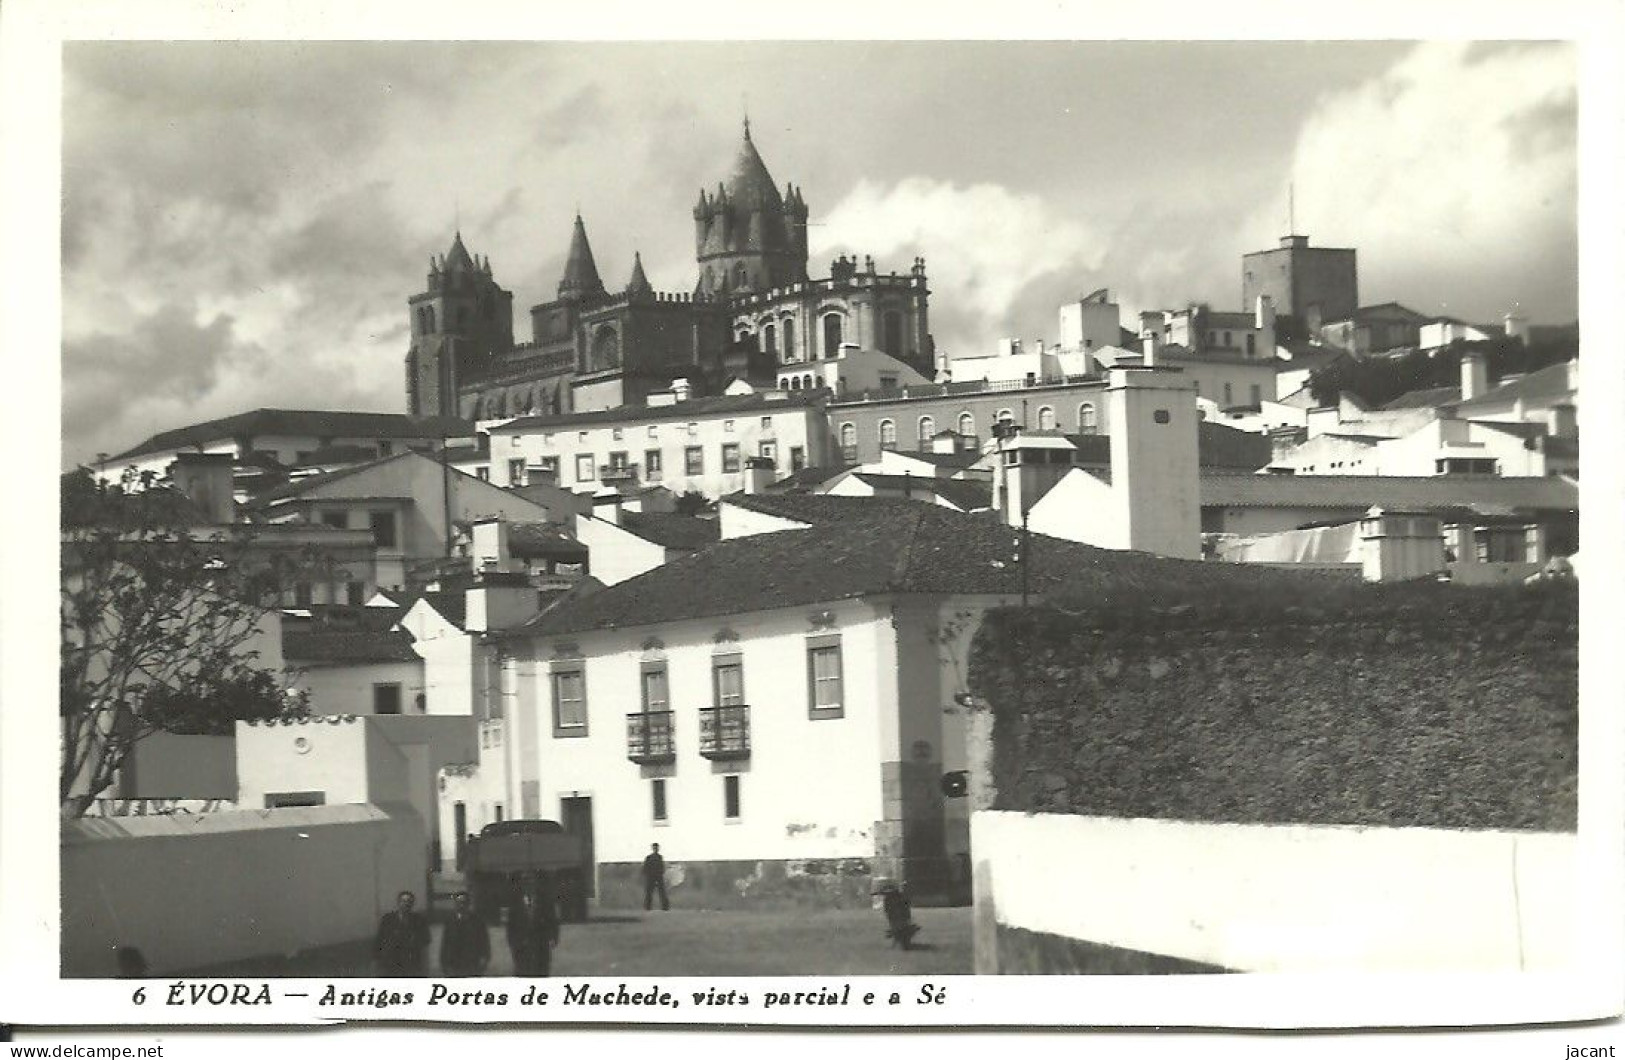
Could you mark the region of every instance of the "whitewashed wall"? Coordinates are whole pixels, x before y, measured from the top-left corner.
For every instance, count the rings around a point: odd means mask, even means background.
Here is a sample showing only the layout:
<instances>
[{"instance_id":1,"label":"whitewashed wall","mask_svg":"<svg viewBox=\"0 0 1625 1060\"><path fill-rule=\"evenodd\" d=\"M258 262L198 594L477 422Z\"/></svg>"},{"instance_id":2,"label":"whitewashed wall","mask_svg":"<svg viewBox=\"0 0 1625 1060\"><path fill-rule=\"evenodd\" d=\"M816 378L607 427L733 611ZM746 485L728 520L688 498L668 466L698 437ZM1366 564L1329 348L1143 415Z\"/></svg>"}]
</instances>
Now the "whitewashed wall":
<instances>
[{"instance_id":1,"label":"whitewashed wall","mask_svg":"<svg viewBox=\"0 0 1625 1060\"><path fill-rule=\"evenodd\" d=\"M972 848L977 867L979 915L1005 926L1249 972L1501 972L1562 970L1572 964L1577 949L1575 835L1564 834L1355 827L1244 825L981 811L972 815Z\"/></svg>"}]
</instances>

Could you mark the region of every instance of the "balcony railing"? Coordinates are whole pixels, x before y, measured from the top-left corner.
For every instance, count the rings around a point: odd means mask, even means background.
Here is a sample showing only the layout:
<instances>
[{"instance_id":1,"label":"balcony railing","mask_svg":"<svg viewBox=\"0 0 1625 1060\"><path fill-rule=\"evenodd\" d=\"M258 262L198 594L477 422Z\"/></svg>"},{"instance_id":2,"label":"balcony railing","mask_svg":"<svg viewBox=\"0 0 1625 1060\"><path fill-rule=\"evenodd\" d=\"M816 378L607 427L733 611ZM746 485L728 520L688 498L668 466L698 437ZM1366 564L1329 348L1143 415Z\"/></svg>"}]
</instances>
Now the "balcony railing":
<instances>
[{"instance_id":1,"label":"balcony railing","mask_svg":"<svg viewBox=\"0 0 1625 1060\"><path fill-rule=\"evenodd\" d=\"M628 758L641 764L669 762L675 759L675 748L673 734L673 711L647 711L627 715Z\"/></svg>"},{"instance_id":2,"label":"balcony railing","mask_svg":"<svg viewBox=\"0 0 1625 1060\"><path fill-rule=\"evenodd\" d=\"M638 464L608 464L599 466L599 479L604 482L635 481L638 477Z\"/></svg>"},{"instance_id":3,"label":"balcony railing","mask_svg":"<svg viewBox=\"0 0 1625 1060\"><path fill-rule=\"evenodd\" d=\"M711 760L722 760L746 758L750 756L750 721L748 704L702 708L700 715L700 753Z\"/></svg>"}]
</instances>

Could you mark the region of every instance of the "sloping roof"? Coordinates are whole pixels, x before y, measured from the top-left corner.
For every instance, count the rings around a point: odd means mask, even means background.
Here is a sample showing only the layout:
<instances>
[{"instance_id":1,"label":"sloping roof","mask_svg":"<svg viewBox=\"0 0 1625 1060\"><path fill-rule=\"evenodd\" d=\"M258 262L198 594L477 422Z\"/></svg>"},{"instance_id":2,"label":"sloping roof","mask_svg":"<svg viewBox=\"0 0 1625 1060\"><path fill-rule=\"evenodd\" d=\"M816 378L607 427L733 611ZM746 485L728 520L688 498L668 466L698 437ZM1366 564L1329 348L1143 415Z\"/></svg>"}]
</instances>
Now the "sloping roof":
<instances>
[{"instance_id":1,"label":"sloping roof","mask_svg":"<svg viewBox=\"0 0 1625 1060\"><path fill-rule=\"evenodd\" d=\"M448 272L471 272L476 271L476 266L464 244L459 230L455 234L454 241L445 258L444 270Z\"/></svg>"},{"instance_id":2,"label":"sloping roof","mask_svg":"<svg viewBox=\"0 0 1625 1060\"><path fill-rule=\"evenodd\" d=\"M588 550L585 546L556 527L543 522L513 522L508 525L508 539L510 555L518 559L552 559L567 562L581 562L586 559Z\"/></svg>"},{"instance_id":3,"label":"sloping roof","mask_svg":"<svg viewBox=\"0 0 1625 1060\"><path fill-rule=\"evenodd\" d=\"M384 438L431 439L472 436L475 432L473 422L447 417L412 418L403 414L368 412L261 409L158 433L131 449L110 459L119 460L172 449L185 449L240 437L307 435L319 438Z\"/></svg>"},{"instance_id":4,"label":"sloping roof","mask_svg":"<svg viewBox=\"0 0 1625 1060\"><path fill-rule=\"evenodd\" d=\"M630 294L646 294L654 292L652 286L647 278L641 262L641 253L635 252L633 270L625 291Z\"/></svg>"},{"instance_id":5,"label":"sloping roof","mask_svg":"<svg viewBox=\"0 0 1625 1060\"><path fill-rule=\"evenodd\" d=\"M1460 397L1460 386L1446 386L1442 387L1413 390L1402 394L1381 407L1381 411L1435 407L1455 401Z\"/></svg>"},{"instance_id":6,"label":"sloping roof","mask_svg":"<svg viewBox=\"0 0 1625 1060\"><path fill-rule=\"evenodd\" d=\"M729 497L753 507L816 508L841 517L805 530L789 530L731 539L592 594L561 605L515 632L532 636L628 627L829 602L882 593L1017 594L1023 579L1015 559L1018 534L991 513L967 514L913 501L831 496ZM1205 586L1300 578L1304 575L1232 565L1163 559L1139 553L1106 550L1034 534L1028 585L1035 594L1061 590L1072 593L1134 592L1137 587Z\"/></svg>"},{"instance_id":7,"label":"sloping roof","mask_svg":"<svg viewBox=\"0 0 1625 1060\"><path fill-rule=\"evenodd\" d=\"M766 166L752 141L748 123L744 127L743 138L726 184L727 195L733 205L743 210L763 209L773 211L782 209L783 201Z\"/></svg>"},{"instance_id":8,"label":"sloping roof","mask_svg":"<svg viewBox=\"0 0 1625 1060\"><path fill-rule=\"evenodd\" d=\"M415 456L432 459L409 449L386 457L377 458L361 463L297 479L264 492L253 499L250 506L267 506L277 502L293 498L309 491L356 475L361 472L395 461Z\"/></svg>"},{"instance_id":9,"label":"sloping roof","mask_svg":"<svg viewBox=\"0 0 1625 1060\"><path fill-rule=\"evenodd\" d=\"M413 638L404 631L337 631L285 631L283 638L283 655L290 662L350 663L404 662L420 662L420 658L412 648Z\"/></svg>"},{"instance_id":10,"label":"sloping roof","mask_svg":"<svg viewBox=\"0 0 1625 1060\"><path fill-rule=\"evenodd\" d=\"M402 612L409 610L420 600L426 603L444 619L460 629L464 628L466 620L466 594L462 589L454 590L422 591L406 595L402 600Z\"/></svg>"},{"instance_id":11,"label":"sloping roof","mask_svg":"<svg viewBox=\"0 0 1625 1060\"><path fill-rule=\"evenodd\" d=\"M770 493L790 493L805 492L818 485L845 473L859 465L853 464L839 464L827 467L814 466L804 468L769 484L767 488Z\"/></svg>"},{"instance_id":12,"label":"sloping roof","mask_svg":"<svg viewBox=\"0 0 1625 1060\"><path fill-rule=\"evenodd\" d=\"M1198 462L1200 467L1256 470L1269 464L1274 456L1269 435L1245 431L1222 424L1204 420L1198 422ZM1111 457L1111 440L1108 434L1067 434L1078 452L1074 462L1085 465L1109 465Z\"/></svg>"},{"instance_id":13,"label":"sloping roof","mask_svg":"<svg viewBox=\"0 0 1625 1060\"><path fill-rule=\"evenodd\" d=\"M1559 477L1510 477L1475 475L1417 476L1275 475L1215 474L1200 477L1200 502L1203 507L1260 507L1363 508L1375 506L1399 510L1440 510L1449 509L1547 511L1578 511L1578 490L1573 483Z\"/></svg>"},{"instance_id":14,"label":"sloping roof","mask_svg":"<svg viewBox=\"0 0 1625 1060\"><path fill-rule=\"evenodd\" d=\"M1454 407L1461 412L1468 412L1481 407L1501 404L1521 399L1527 402L1542 402L1564 397L1573 392L1568 376L1569 368L1568 363L1558 363L1536 370L1509 382L1504 382L1476 398L1454 402Z\"/></svg>"},{"instance_id":15,"label":"sloping roof","mask_svg":"<svg viewBox=\"0 0 1625 1060\"><path fill-rule=\"evenodd\" d=\"M919 452L898 453L898 455L940 467L959 469L970 468L981 459L981 453L974 451L960 451L951 453Z\"/></svg>"},{"instance_id":16,"label":"sloping roof","mask_svg":"<svg viewBox=\"0 0 1625 1060\"><path fill-rule=\"evenodd\" d=\"M625 511L620 515L620 526L640 537L670 549L692 551L703 548L718 541L720 537L720 525L718 519L704 519L676 513L638 512Z\"/></svg>"},{"instance_id":17,"label":"sloping roof","mask_svg":"<svg viewBox=\"0 0 1625 1060\"><path fill-rule=\"evenodd\" d=\"M923 498L927 495L941 497L964 512L991 507L991 483L935 478L931 477L858 472L853 476L874 488L900 492L911 492Z\"/></svg>"},{"instance_id":18,"label":"sloping roof","mask_svg":"<svg viewBox=\"0 0 1625 1060\"><path fill-rule=\"evenodd\" d=\"M822 391L782 391L776 390L765 393L699 398L667 405L628 406L582 413L521 417L491 428L492 435L551 428L570 429L596 424L617 423L644 423L657 420L688 420L731 412L771 412L777 409L798 408L818 404Z\"/></svg>"}]
</instances>

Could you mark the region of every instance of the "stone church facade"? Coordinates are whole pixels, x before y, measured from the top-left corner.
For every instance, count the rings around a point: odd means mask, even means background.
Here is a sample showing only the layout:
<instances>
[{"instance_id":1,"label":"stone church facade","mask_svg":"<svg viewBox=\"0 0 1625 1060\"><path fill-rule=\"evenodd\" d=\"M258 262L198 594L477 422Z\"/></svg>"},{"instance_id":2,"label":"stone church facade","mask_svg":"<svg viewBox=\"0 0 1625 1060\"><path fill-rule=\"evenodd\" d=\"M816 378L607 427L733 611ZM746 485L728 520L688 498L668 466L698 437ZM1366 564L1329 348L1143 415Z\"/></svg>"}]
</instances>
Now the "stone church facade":
<instances>
[{"instance_id":1,"label":"stone church facade","mask_svg":"<svg viewBox=\"0 0 1625 1060\"><path fill-rule=\"evenodd\" d=\"M833 358L844 344L882 351L931 376L937 367L929 325L925 261L917 257L906 274L878 272L872 259L838 258L825 279L811 279L807 267L807 207L799 187L777 188L753 141L748 123L728 178L700 195L694 209L697 279L691 292L656 292L637 257L626 285L615 293L606 288L596 266L583 220L578 214L556 299L532 307L530 341L514 342L512 294L496 283L488 260L469 253L459 231L447 253L431 259L425 291L408 299L412 343L405 359L408 412L415 416L451 415L480 420L526 415L592 411L644 403L650 393L670 389L673 379L688 378L694 396L717 395L736 378L772 389L778 364Z\"/></svg>"}]
</instances>

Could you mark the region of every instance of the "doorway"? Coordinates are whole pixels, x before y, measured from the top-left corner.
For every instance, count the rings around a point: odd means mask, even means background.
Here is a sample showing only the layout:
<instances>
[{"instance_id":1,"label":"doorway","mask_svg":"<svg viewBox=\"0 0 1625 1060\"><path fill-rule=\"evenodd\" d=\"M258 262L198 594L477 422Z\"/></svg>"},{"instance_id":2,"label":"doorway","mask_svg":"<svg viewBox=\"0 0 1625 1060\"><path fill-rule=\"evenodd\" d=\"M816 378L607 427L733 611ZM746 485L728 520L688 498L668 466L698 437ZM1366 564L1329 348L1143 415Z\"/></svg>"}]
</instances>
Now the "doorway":
<instances>
[{"instance_id":1,"label":"doorway","mask_svg":"<svg viewBox=\"0 0 1625 1060\"><path fill-rule=\"evenodd\" d=\"M591 796L566 796L561 798L561 823L565 831L582 839L582 878L587 897L596 897L596 863L593 833L592 800Z\"/></svg>"}]
</instances>

